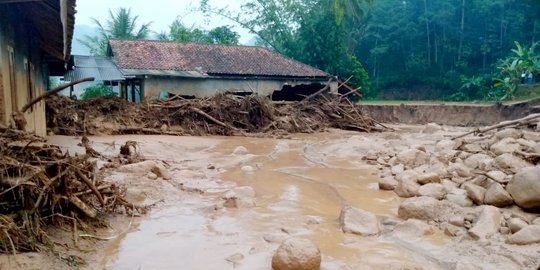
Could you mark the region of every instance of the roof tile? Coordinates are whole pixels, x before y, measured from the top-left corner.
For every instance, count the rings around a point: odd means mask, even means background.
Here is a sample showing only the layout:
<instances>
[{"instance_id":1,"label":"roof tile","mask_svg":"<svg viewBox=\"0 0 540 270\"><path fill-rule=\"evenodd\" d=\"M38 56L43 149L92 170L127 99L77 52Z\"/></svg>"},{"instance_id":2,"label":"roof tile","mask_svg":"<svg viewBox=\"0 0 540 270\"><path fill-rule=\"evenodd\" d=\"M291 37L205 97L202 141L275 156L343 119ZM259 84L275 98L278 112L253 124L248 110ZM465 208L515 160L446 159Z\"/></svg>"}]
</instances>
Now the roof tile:
<instances>
[{"instance_id":1,"label":"roof tile","mask_svg":"<svg viewBox=\"0 0 540 270\"><path fill-rule=\"evenodd\" d=\"M201 70L210 75L264 76L305 77L324 77L328 76L325 72L296 61L265 48L245 46L187 43L141 40L111 40L110 45L116 64L122 69L157 70L192 71Z\"/></svg>"}]
</instances>

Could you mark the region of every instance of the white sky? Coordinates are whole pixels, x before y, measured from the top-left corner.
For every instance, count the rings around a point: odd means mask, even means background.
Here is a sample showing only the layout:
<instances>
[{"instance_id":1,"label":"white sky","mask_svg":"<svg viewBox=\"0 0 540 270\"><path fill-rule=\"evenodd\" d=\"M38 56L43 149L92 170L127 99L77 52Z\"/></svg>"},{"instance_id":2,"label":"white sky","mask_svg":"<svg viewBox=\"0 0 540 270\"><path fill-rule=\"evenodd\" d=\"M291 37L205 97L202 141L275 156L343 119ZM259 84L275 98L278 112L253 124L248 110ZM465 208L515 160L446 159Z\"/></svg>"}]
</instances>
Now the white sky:
<instances>
[{"instance_id":1,"label":"white sky","mask_svg":"<svg viewBox=\"0 0 540 270\"><path fill-rule=\"evenodd\" d=\"M107 21L109 8L114 11L121 7L131 8L131 15L139 15L138 24L152 21L151 29L156 32L167 31L170 24L174 21L177 16L180 16L185 25L189 27L193 25L207 30L219 26L227 25L236 26L234 23L220 16L214 16L209 19L199 12L191 11L199 6L199 0L77 0L76 25L83 25L94 26L90 18L95 18L101 22ZM209 0L211 6L220 8L227 7L231 10L239 10L242 0ZM239 27L233 29L241 35L240 43L247 43L254 37L246 30Z\"/></svg>"}]
</instances>

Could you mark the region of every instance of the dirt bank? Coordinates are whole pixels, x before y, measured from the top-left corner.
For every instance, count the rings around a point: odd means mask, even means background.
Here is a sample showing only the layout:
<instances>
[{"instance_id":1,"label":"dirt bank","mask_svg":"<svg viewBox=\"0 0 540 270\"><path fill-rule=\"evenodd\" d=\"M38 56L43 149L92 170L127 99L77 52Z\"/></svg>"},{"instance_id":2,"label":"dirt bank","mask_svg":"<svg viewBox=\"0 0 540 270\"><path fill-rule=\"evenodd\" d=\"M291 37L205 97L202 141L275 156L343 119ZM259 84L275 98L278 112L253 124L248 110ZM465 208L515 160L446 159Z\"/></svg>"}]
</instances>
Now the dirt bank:
<instances>
[{"instance_id":1,"label":"dirt bank","mask_svg":"<svg viewBox=\"0 0 540 270\"><path fill-rule=\"evenodd\" d=\"M147 160L162 163L170 174L170 179L159 178L143 164L135 167L122 167L109 171L105 180L129 187L126 197L136 203L156 205L149 215L113 221L114 228L109 232L101 232L98 236L112 236L109 240L97 242L102 246L86 254L68 242L62 256L75 254L87 261L86 269L222 269L270 269L272 255L282 241L290 237L306 237L317 244L323 256L322 269L536 269L540 264L540 244L521 246L506 244L503 236L480 241L471 238L449 236L434 222L424 222L428 233L420 233L398 217L398 209L404 200L391 191L378 190L378 182L386 169L374 159L380 153L399 151L420 146L431 149L437 141L462 133L468 129L447 127L434 133L425 133L422 126L394 126L398 131L373 134L337 131L307 135L291 135L291 139L276 139L233 137L215 137L127 136L91 137L92 147L106 155L116 153L119 145L131 140L138 142L139 150ZM360 208L376 215L381 231L372 237L343 233L338 218L344 205ZM72 153L85 151L76 145L80 138L56 136L49 138L50 142L63 145ZM0 261L0 268L29 269L34 258L23 258L24 265ZM510 209L534 219L539 215L522 213L519 209ZM470 206L471 211L479 211L478 206Z\"/></svg>"},{"instance_id":2,"label":"dirt bank","mask_svg":"<svg viewBox=\"0 0 540 270\"><path fill-rule=\"evenodd\" d=\"M450 103L434 103L430 102L422 103L403 103L399 104L377 103L362 103L361 105L363 112L378 121L385 123L420 124L435 123L443 125L460 126L482 126L495 124L504 121L520 118L532 113L540 112L540 100L536 99L530 101L495 104Z\"/></svg>"}]
</instances>

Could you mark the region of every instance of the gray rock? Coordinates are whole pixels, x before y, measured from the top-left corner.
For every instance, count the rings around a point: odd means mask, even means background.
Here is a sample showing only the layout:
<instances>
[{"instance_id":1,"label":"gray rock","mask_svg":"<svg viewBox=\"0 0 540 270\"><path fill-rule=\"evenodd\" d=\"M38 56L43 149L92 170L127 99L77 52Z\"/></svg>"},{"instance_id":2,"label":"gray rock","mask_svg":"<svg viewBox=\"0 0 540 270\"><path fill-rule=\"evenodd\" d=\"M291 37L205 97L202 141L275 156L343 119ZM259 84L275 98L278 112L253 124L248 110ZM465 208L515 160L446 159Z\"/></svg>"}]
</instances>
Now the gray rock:
<instances>
[{"instance_id":1,"label":"gray rock","mask_svg":"<svg viewBox=\"0 0 540 270\"><path fill-rule=\"evenodd\" d=\"M505 180L507 176L504 172L500 171L490 171L485 174L489 177L489 178L499 183L507 183L507 181Z\"/></svg>"},{"instance_id":2,"label":"gray rock","mask_svg":"<svg viewBox=\"0 0 540 270\"><path fill-rule=\"evenodd\" d=\"M449 173L454 174L460 177L469 177L473 174L471 174L471 169L464 164L464 163L457 162L449 165L448 170Z\"/></svg>"},{"instance_id":3,"label":"gray rock","mask_svg":"<svg viewBox=\"0 0 540 270\"><path fill-rule=\"evenodd\" d=\"M380 232L379 225L377 219L375 215L369 212L364 210L346 206L341 211L339 219L343 232L356 234L364 236L375 235Z\"/></svg>"},{"instance_id":4,"label":"gray rock","mask_svg":"<svg viewBox=\"0 0 540 270\"><path fill-rule=\"evenodd\" d=\"M399 196L404 198L408 198L416 196L418 194L418 190L420 186L416 181L408 180L402 180L398 182L398 184L394 190L395 193Z\"/></svg>"},{"instance_id":5,"label":"gray rock","mask_svg":"<svg viewBox=\"0 0 540 270\"><path fill-rule=\"evenodd\" d=\"M517 143L515 139L511 138L506 138L502 140L492 145L491 144L490 150L496 155L500 155L506 153L513 153L519 150L520 150L521 146L519 143Z\"/></svg>"},{"instance_id":6,"label":"gray rock","mask_svg":"<svg viewBox=\"0 0 540 270\"><path fill-rule=\"evenodd\" d=\"M540 225L530 225L523 228L516 233L508 237L507 242L507 243L521 245L525 245L537 243L540 243Z\"/></svg>"},{"instance_id":7,"label":"gray rock","mask_svg":"<svg viewBox=\"0 0 540 270\"><path fill-rule=\"evenodd\" d=\"M540 225L540 217L537 218L532 221L532 224L536 225Z\"/></svg>"},{"instance_id":8,"label":"gray rock","mask_svg":"<svg viewBox=\"0 0 540 270\"><path fill-rule=\"evenodd\" d=\"M429 197L415 197L404 200L400 205L398 209L398 217L405 219L410 219L410 218L429 221L436 220L444 221L448 219L449 216L456 215L460 215L463 213L463 209L457 205L447 201L440 201L436 199Z\"/></svg>"},{"instance_id":9,"label":"gray rock","mask_svg":"<svg viewBox=\"0 0 540 270\"><path fill-rule=\"evenodd\" d=\"M418 195L421 196L425 196L432 197L439 200L443 199L446 194L446 190L442 184L434 183L429 183L422 186L418 189Z\"/></svg>"},{"instance_id":10,"label":"gray rock","mask_svg":"<svg viewBox=\"0 0 540 270\"><path fill-rule=\"evenodd\" d=\"M530 224L520 218L515 217L513 218L512 218L507 221L509 229L510 229L512 233L515 233L519 231Z\"/></svg>"},{"instance_id":11,"label":"gray rock","mask_svg":"<svg viewBox=\"0 0 540 270\"><path fill-rule=\"evenodd\" d=\"M419 175L419 173L414 170L406 170L401 173L396 175L396 180L400 181L404 181L417 182Z\"/></svg>"},{"instance_id":12,"label":"gray rock","mask_svg":"<svg viewBox=\"0 0 540 270\"><path fill-rule=\"evenodd\" d=\"M380 179L379 178L378 185L380 190L394 190L398 184L398 180L397 182L393 177L385 177Z\"/></svg>"},{"instance_id":13,"label":"gray rock","mask_svg":"<svg viewBox=\"0 0 540 270\"><path fill-rule=\"evenodd\" d=\"M476 144L466 144L462 146L461 145L460 149L467 152L472 153L478 153L483 152L483 148L480 145Z\"/></svg>"},{"instance_id":14,"label":"gray rock","mask_svg":"<svg viewBox=\"0 0 540 270\"><path fill-rule=\"evenodd\" d=\"M416 219L409 219L405 221L396 225L394 229L394 233L405 236L414 236L418 237L419 236L430 235L434 233L433 227L426 223L426 222Z\"/></svg>"},{"instance_id":15,"label":"gray rock","mask_svg":"<svg viewBox=\"0 0 540 270\"><path fill-rule=\"evenodd\" d=\"M448 223L459 227L463 227L465 223L465 219L463 215L453 215L448 218Z\"/></svg>"},{"instance_id":16,"label":"gray rock","mask_svg":"<svg viewBox=\"0 0 540 270\"><path fill-rule=\"evenodd\" d=\"M494 165L501 170L505 171L507 170L516 173L527 167L533 166L529 163L509 153L505 153L495 158L493 162Z\"/></svg>"},{"instance_id":17,"label":"gray rock","mask_svg":"<svg viewBox=\"0 0 540 270\"><path fill-rule=\"evenodd\" d=\"M452 237L459 236L465 233L465 229L463 227L459 227L449 223L447 223L443 225L444 231L445 234Z\"/></svg>"},{"instance_id":18,"label":"gray rock","mask_svg":"<svg viewBox=\"0 0 540 270\"><path fill-rule=\"evenodd\" d=\"M511 196L504 188L501 184L497 183L493 183L487 190L485 194L484 201L485 204L487 204L499 207L503 207L508 206L513 204L513 200Z\"/></svg>"},{"instance_id":19,"label":"gray rock","mask_svg":"<svg viewBox=\"0 0 540 270\"><path fill-rule=\"evenodd\" d=\"M438 174L434 173L427 173L419 175L417 182L422 185L424 185L430 183L440 183L441 181L440 177Z\"/></svg>"},{"instance_id":20,"label":"gray rock","mask_svg":"<svg viewBox=\"0 0 540 270\"><path fill-rule=\"evenodd\" d=\"M482 205L484 201L484 197L486 192L486 189L480 186L470 183L466 183L462 185L462 187L467 193L468 197L472 199L477 205Z\"/></svg>"},{"instance_id":21,"label":"gray rock","mask_svg":"<svg viewBox=\"0 0 540 270\"><path fill-rule=\"evenodd\" d=\"M516 139L521 138L523 134L521 131L514 128L506 128L502 130L495 133L495 138L499 139L497 140L502 140L506 138L511 138Z\"/></svg>"},{"instance_id":22,"label":"gray rock","mask_svg":"<svg viewBox=\"0 0 540 270\"><path fill-rule=\"evenodd\" d=\"M447 192L446 198L448 201L458 205L462 207L469 207L473 205L473 201L469 198L466 191L462 189L457 188L453 188L448 194Z\"/></svg>"},{"instance_id":23,"label":"gray rock","mask_svg":"<svg viewBox=\"0 0 540 270\"><path fill-rule=\"evenodd\" d=\"M471 183L480 186L486 189L491 185L494 181L483 175L479 175L474 178L474 179L469 182Z\"/></svg>"},{"instance_id":24,"label":"gray rock","mask_svg":"<svg viewBox=\"0 0 540 270\"><path fill-rule=\"evenodd\" d=\"M437 152L439 152L443 150L455 150L458 144L458 142L454 140L442 140L438 142L437 142L435 147Z\"/></svg>"},{"instance_id":25,"label":"gray rock","mask_svg":"<svg viewBox=\"0 0 540 270\"><path fill-rule=\"evenodd\" d=\"M478 153L471 156L464 160L464 164L468 167L472 169L476 169L478 168L483 170L487 167L493 162L493 158L487 155L482 153Z\"/></svg>"},{"instance_id":26,"label":"gray rock","mask_svg":"<svg viewBox=\"0 0 540 270\"><path fill-rule=\"evenodd\" d=\"M407 167L415 167L426 163L430 160L429 159L428 155L423 151L416 149L409 149L398 153L396 157L398 162L403 164Z\"/></svg>"},{"instance_id":27,"label":"gray rock","mask_svg":"<svg viewBox=\"0 0 540 270\"><path fill-rule=\"evenodd\" d=\"M515 175L512 181L509 182L506 189L510 194L513 198L516 204L521 207L525 209L529 209L540 208L540 165L535 167L529 168L524 169Z\"/></svg>"},{"instance_id":28,"label":"gray rock","mask_svg":"<svg viewBox=\"0 0 540 270\"><path fill-rule=\"evenodd\" d=\"M444 186L447 193L451 191L456 188L458 188L459 185L453 181L447 179L443 179L441 182L442 185Z\"/></svg>"},{"instance_id":29,"label":"gray rock","mask_svg":"<svg viewBox=\"0 0 540 270\"><path fill-rule=\"evenodd\" d=\"M498 232L501 226L502 215L499 209L493 206L484 205L480 214L476 222L473 227L469 230L469 234L475 239L477 240L481 239L485 239Z\"/></svg>"},{"instance_id":30,"label":"gray rock","mask_svg":"<svg viewBox=\"0 0 540 270\"><path fill-rule=\"evenodd\" d=\"M405 168L403 164L399 164L397 165L392 167L391 169L391 173L394 175L398 175L404 172Z\"/></svg>"},{"instance_id":31,"label":"gray rock","mask_svg":"<svg viewBox=\"0 0 540 270\"><path fill-rule=\"evenodd\" d=\"M277 250L272 259L272 268L275 270L319 270L321 263L321 253L317 246L311 241L306 239L290 238L282 243Z\"/></svg>"}]
</instances>

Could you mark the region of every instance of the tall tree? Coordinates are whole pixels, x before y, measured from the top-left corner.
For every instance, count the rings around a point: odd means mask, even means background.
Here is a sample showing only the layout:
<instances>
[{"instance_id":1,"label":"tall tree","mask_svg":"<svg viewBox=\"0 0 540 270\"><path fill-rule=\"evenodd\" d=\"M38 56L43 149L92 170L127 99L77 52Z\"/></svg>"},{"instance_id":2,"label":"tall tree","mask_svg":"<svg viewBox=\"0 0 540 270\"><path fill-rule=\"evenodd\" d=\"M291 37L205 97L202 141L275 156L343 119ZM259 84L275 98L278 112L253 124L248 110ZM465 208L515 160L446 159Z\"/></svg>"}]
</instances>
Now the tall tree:
<instances>
[{"instance_id":1,"label":"tall tree","mask_svg":"<svg viewBox=\"0 0 540 270\"><path fill-rule=\"evenodd\" d=\"M184 25L180 18L176 18L169 27L169 32L163 32L158 35L158 39L166 41L188 42L203 43L219 44L234 45L238 44L240 35L227 26L216 27L208 31L203 30L194 26L188 27Z\"/></svg>"},{"instance_id":2,"label":"tall tree","mask_svg":"<svg viewBox=\"0 0 540 270\"><path fill-rule=\"evenodd\" d=\"M90 52L95 55L105 55L106 53L108 41L111 39L143 39L147 38L150 32L150 28L151 22L144 23L139 27L137 22L138 16L131 14L131 9L120 8L115 12L109 9L109 17L104 24L100 22L96 19L92 18L93 23L98 27L98 36L85 36L84 40L79 40L83 45L90 49Z\"/></svg>"}]
</instances>

